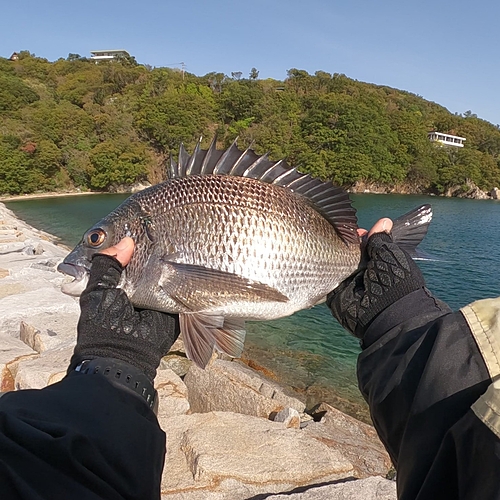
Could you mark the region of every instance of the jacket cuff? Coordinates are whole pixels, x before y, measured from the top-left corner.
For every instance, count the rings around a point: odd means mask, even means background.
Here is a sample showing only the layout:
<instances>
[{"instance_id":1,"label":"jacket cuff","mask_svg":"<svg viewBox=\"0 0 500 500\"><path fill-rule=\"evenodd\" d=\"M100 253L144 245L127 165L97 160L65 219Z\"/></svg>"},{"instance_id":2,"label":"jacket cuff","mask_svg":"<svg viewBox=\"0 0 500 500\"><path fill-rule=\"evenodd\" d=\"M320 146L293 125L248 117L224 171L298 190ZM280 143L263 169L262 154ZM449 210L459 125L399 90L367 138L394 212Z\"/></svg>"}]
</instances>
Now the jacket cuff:
<instances>
[{"instance_id":1,"label":"jacket cuff","mask_svg":"<svg viewBox=\"0 0 500 500\"><path fill-rule=\"evenodd\" d=\"M366 329L361 345L362 349L366 349L376 342L387 332L398 325L402 324L412 318L421 317L423 324L444 314L452 312L448 305L433 296L427 288L423 287L398 300L378 314Z\"/></svg>"}]
</instances>

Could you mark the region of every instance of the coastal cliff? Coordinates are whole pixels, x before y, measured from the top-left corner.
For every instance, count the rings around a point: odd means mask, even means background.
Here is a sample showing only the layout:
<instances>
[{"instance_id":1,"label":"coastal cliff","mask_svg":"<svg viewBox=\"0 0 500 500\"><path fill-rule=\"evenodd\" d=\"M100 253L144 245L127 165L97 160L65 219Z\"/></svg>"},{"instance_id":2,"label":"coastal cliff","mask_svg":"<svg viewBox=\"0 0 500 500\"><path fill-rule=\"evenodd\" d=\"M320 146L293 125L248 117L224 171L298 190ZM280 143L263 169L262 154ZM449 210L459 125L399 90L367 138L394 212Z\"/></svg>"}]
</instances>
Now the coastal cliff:
<instances>
[{"instance_id":1,"label":"coastal cliff","mask_svg":"<svg viewBox=\"0 0 500 500\"><path fill-rule=\"evenodd\" d=\"M325 499L363 499L392 500L396 498L395 483L384 478L391 467L390 461L373 428L324 403L308 414L303 402L288 390L237 360L213 358L206 370L200 370L185 357L182 341L178 340L161 364L155 382L160 398L158 420L167 435L168 446L162 482L162 500L233 500L254 498L318 500ZM56 272L57 265L70 250L58 243L57 239L18 220L4 205L0 204L0 382L2 391L41 388L59 381L64 377L75 343L79 310L78 301L61 293L60 286L68 278Z\"/></svg>"}]
</instances>

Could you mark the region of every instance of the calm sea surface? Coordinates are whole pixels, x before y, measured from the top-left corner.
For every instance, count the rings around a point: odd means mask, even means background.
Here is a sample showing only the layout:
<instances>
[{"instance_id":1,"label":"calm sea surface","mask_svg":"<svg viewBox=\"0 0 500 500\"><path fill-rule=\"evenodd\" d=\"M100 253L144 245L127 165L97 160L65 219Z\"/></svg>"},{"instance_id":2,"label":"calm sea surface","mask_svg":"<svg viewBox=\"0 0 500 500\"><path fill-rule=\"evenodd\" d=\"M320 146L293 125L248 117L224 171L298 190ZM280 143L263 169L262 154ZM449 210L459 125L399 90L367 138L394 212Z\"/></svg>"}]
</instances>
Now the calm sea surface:
<instances>
[{"instance_id":1,"label":"calm sea surface","mask_svg":"<svg viewBox=\"0 0 500 500\"><path fill-rule=\"evenodd\" d=\"M421 246L434 259L419 262L429 288L455 310L474 300L500 295L500 202L416 196L384 195L354 195L353 200L358 212L360 226L368 228L381 216L395 217L423 203L433 204L434 216L429 232ZM340 328L325 306L322 305L281 320L249 323L244 356L261 368L270 371L278 380L293 387L307 397L308 407L325 400L355 416L367 421L366 407L358 392L355 375L356 359L360 351L358 341ZM76 244L85 230L122 202L128 195L83 195L79 196L14 201L5 203L18 216L30 224L57 236L70 247Z\"/></svg>"}]
</instances>

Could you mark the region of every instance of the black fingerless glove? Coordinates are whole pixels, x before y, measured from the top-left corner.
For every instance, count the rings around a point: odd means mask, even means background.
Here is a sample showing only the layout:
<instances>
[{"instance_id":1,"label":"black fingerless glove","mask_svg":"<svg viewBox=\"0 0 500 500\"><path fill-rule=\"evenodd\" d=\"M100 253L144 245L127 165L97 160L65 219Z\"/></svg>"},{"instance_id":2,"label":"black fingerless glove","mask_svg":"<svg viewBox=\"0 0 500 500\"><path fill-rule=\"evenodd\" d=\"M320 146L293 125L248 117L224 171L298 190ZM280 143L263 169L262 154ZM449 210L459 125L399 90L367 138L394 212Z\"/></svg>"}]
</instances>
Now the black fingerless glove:
<instances>
[{"instance_id":1,"label":"black fingerless glove","mask_svg":"<svg viewBox=\"0 0 500 500\"><path fill-rule=\"evenodd\" d=\"M105 255L96 254L93 258L89 282L80 299L81 315L79 320L77 342L70 366L70 370L75 368L81 361L97 358L112 358L124 361L134 366L143 372L152 383L161 359L169 350L177 338L180 332L178 316L151 310L135 310L124 291L117 288L123 269L121 265L115 258Z\"/></svg>"},{"instance_id":2,"label":"black fingerless glove","mask_svg":"<svg viewBox=\"0 0 500 500\"><path fill-rule=\"evenodd\" d=\"M367 266L348 278L329 294L327 301L333 315L342 326L357 337L362 339L367 328L371 322L378 314L404 296L425 286L423 275L408 253L397 246L389 234L383 232L372 235L367 243L364 256L367 261Z\"/></svg>"}]
</instances>

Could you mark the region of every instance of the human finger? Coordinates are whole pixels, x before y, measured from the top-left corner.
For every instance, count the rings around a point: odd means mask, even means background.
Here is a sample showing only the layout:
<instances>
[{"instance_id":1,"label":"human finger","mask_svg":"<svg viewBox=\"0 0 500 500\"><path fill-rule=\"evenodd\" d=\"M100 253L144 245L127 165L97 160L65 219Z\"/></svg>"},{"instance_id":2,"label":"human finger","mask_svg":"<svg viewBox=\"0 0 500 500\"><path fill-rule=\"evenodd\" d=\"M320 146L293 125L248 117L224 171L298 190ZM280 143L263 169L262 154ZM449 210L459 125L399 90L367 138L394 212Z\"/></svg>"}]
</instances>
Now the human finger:
<instances>
[{"instance_id":1,"label":"human finger","mask_svg":"<svg viewBox=\"0 0 500 500\"><path fill-rule=\"evenodd\" d=\"M393 225L393 221L389 218L383 218L379 220L378 220L370 230L368 233L367 238L371 237L373 234L383 232L390 233L392 229Z\"/></svg>"},{"instance_id":2,"label":"human finger","mask_svg":"<svg viewBox=\"0 0 500 500\"><path fill-rule=\"evenodd\" d=\"M135 244L132 238L126 237L119 242L115 245L106 249L98 253L111 256L117 259L124 268L130 261L134 252Z\"/></svg>"}]
</instances>

